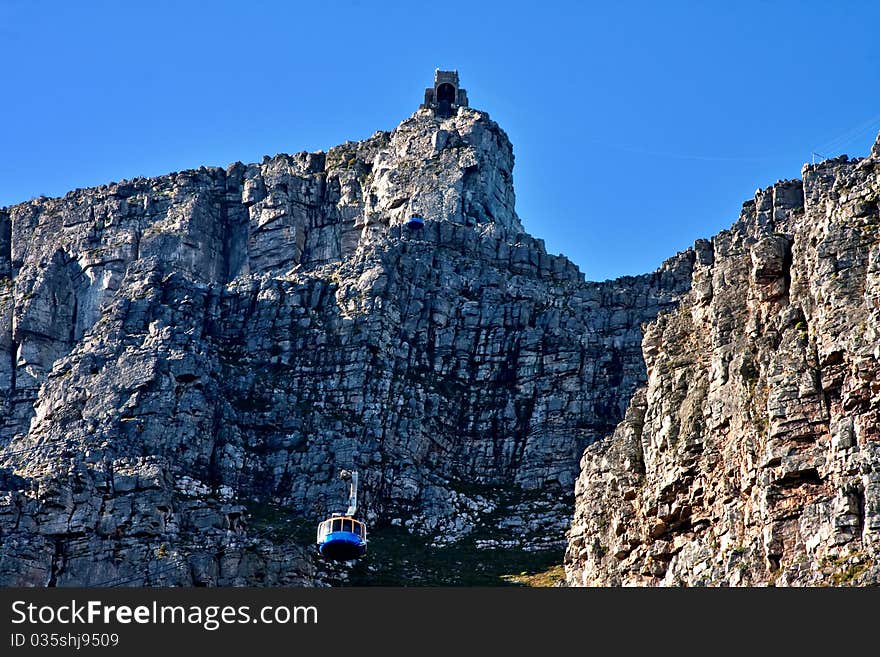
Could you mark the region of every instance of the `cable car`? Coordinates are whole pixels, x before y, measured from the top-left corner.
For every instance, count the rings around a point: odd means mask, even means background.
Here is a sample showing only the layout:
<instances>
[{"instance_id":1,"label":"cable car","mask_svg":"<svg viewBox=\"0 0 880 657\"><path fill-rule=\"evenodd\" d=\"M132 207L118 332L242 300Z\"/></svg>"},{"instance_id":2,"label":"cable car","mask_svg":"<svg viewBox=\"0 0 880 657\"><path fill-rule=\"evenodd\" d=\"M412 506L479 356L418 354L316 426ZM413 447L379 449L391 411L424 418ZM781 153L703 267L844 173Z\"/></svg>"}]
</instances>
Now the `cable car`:
<instances>
[{"instance_id":1,"label":"cable car","mask_svg":"<svg viewBox=\"0 0 880 657\"><path fill-rule=\"evenodd\" d=\"M424 220L421 216L417 215L411 215L408 220L407 223L408 228L412 229L415 228L420 228L424 227Z\"/></svg>"},{"instance_id":2,"label":"cable car","mask_svg":"<svg viewBox=\"0 0 880 657\"><path fill-rule=\"evenodd\" d=\"M358 472L343 470L340 475L341 479L350 481L349 506L344 515L336 513L318 524L317 533L317 544L319 552L323 557L336 561L349 561L362 557L366 552L367 545L366 524L354 518L357 508L357 494Z\"/></svg>"},{"instance_id":3,"label":"cable car","mask_svg":"<svg viewBox=\"0 0 880 657\"><path fill-rule=\"evenodd\" d=\"M320 523L318 527L317 539L320 553L326 558L336 561L348 561L362 557L366 551L366 527L362 522L347 516L336 515Z\"/></svg>"}]
</instances>

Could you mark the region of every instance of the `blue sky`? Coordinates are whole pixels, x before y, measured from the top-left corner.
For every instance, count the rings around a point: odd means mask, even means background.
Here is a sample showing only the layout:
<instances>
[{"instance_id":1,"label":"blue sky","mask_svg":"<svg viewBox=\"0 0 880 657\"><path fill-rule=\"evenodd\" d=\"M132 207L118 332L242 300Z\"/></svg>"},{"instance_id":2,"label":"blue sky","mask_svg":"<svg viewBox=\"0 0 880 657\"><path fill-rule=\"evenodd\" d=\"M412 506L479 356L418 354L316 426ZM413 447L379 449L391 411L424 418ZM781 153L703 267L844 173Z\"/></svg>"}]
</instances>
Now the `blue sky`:
<instances>
[{"instance_id":1,"label":"blue sky","mask_svg":"<svg viewBox=\"0 0 880 657\"><path fill-rule=\"evenodd\" d=\"M797 176L812 154L864 156L880 128L880 50L875 46L880 7L876 2L501 2L225 2L60 2L0 0L0 206L139 175L155 175L196 166L258 160L265 154L322 149L393 127L416 109L436 67L458 69L473 106L485 110L505 128L514 144L517 209L528 231L545 240L549 251L568 255L592 280L653 270L666 257L730 225L754 189Z\"/></svg>"}]
</instances>

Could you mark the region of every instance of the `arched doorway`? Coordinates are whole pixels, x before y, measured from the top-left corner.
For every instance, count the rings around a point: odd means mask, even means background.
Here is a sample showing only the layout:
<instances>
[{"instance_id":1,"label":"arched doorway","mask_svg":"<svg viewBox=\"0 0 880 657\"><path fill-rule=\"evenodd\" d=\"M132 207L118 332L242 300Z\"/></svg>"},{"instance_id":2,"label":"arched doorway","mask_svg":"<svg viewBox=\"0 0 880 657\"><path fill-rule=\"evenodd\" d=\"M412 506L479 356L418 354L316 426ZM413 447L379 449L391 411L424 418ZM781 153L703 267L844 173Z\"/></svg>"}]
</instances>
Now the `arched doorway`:
<instances>
[{"instance_id":1,"label":"arched doorway","mask_svg":"<svg viewBox=\"0 0 880 657\"><path fill-rule=\"evenodd\" d=\"M449 117L452 113L452 106L455 102L456 98L456 89L452 84L446 83L441 83L436 89L436 100L438 107L438 114L444 117Z\"/></svg>"},{"instance_id":2,"label":"arched doorway","mask_svg":"<svg viewBox=\"0 0 880 657\"><path fill-rule=\"evenodd\" d=\"M445 101L451 104L455 102L455 88L452 84L444 83L437 86L437 102L443 102Z\"/></svg>"}]
</instances>

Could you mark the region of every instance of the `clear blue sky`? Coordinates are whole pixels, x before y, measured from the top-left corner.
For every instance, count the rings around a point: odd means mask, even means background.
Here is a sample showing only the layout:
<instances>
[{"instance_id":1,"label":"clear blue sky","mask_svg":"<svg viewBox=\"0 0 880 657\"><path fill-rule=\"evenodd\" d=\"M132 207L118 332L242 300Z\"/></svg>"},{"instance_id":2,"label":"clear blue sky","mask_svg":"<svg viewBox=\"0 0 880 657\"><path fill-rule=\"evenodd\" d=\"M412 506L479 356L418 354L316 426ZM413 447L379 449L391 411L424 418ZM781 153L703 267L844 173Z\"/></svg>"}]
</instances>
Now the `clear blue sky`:
<instances>
[{"instance_id":1,"label":"clear blue sky","mask_svg":"<svg viewBox=\"0 0 880 657\"><path fill-rule=\"evenodd\" d=\"M568 255L592 280L652 270L665 258L733 223L745 198L778 179L797 177L811 154L865 156L880 125L880 49L876 45L880 6L877 2L515 2L246 2L60 2L0 0L0 206L139 175L155 175L191 167L258 160L265 154L322 149L393 127L416 109L436 67L458 69L473 106L485 110L505 128L515 145L517 206L528 232L545 239L549 251Z\"/></svg>"}]
</instances>

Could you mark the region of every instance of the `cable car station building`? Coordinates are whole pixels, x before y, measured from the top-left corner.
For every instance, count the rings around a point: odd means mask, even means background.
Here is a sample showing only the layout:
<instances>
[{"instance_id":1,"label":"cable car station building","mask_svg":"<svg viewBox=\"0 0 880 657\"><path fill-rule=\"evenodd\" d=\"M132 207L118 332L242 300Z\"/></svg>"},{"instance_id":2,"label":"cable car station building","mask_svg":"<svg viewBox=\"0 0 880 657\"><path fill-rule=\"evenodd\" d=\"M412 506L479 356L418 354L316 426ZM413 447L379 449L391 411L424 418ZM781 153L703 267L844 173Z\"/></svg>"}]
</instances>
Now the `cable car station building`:
<instances>
[{"instance_id":1,"label":"cable car station building","mask_svg":"<svg viewBox=\"0 0 880 657\"><path fill-rule=\"evenodd\" d=\"M436 68L434 78L434 86L425 90L425 101L420 107L434 110L436 117L447 118L453 116L459 107L468 107L468 102L466 90L459 87L459 78L457 70L449 71L442 71Z\"/></svg>"}]
</instances>

